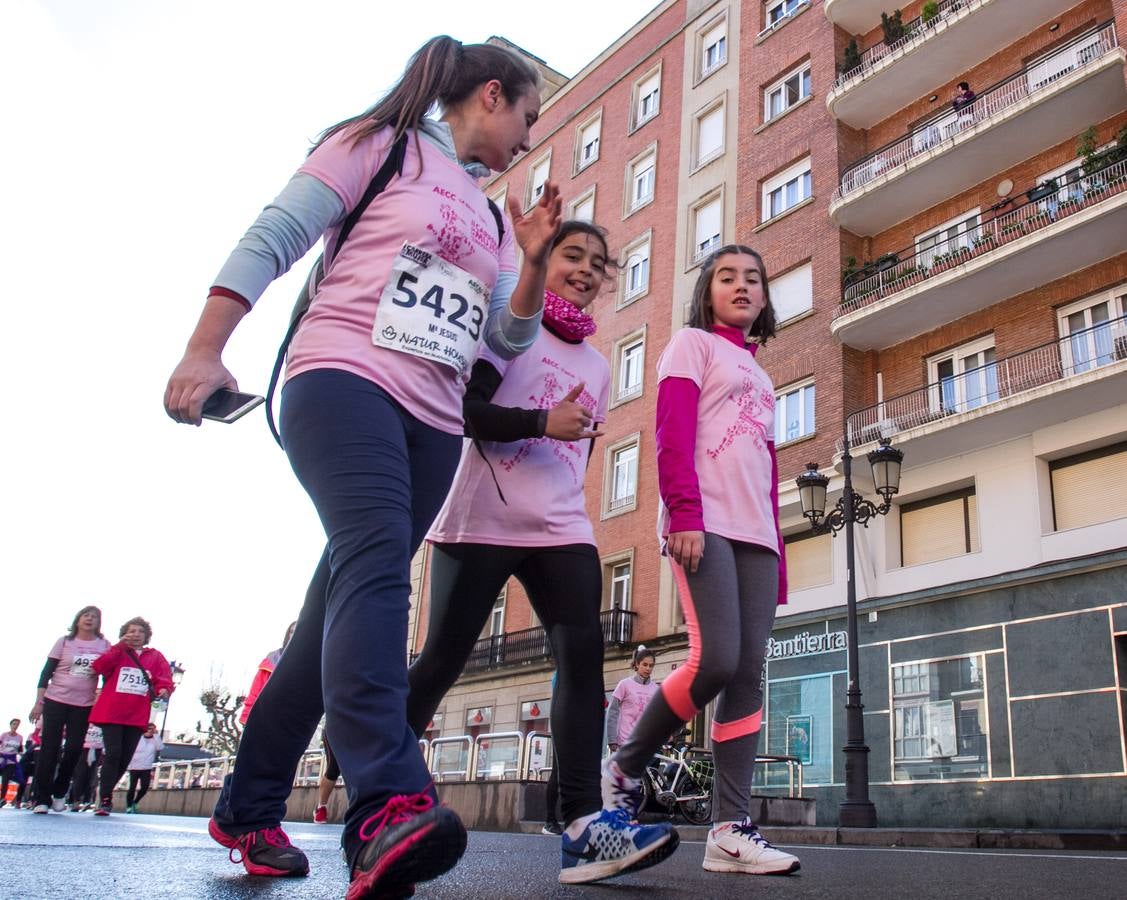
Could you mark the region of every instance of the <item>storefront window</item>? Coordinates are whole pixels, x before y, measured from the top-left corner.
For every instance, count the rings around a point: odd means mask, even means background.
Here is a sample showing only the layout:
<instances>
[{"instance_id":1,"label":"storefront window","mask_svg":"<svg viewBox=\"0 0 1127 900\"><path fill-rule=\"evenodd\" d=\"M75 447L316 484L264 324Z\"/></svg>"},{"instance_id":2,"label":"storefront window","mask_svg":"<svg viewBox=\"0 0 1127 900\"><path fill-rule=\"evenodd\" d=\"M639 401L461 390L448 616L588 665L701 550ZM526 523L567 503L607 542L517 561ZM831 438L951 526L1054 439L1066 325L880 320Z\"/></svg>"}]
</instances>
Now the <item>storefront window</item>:
<instances>
[{"instance_id":1,"label":"storefront window","mask_svg":"<svg viewBox=\"0 0 1127 900\"><path fill-rule=\"evenodd\" d=\"M832 675L817 676L771 680L768 686L766 737L761 753L772 756L790 756L799 758L803 764L803 781L805 785L832 783L833 742ZM788 783L787 767L780 764L758 765L753 784L764 787L786 787Z\"/></svg>"},{"instance_id":2,"label":"storefront window","mask_svg":"<svg viewBox=\"0 0 1127 900\"><path fill-rule=\"evenodd\" d=\"M976 656L925 663L912 663L892 667L893 697L893 748L895 781L986 777L988 769L983 656Z\"/></svg>"}]
</instances>

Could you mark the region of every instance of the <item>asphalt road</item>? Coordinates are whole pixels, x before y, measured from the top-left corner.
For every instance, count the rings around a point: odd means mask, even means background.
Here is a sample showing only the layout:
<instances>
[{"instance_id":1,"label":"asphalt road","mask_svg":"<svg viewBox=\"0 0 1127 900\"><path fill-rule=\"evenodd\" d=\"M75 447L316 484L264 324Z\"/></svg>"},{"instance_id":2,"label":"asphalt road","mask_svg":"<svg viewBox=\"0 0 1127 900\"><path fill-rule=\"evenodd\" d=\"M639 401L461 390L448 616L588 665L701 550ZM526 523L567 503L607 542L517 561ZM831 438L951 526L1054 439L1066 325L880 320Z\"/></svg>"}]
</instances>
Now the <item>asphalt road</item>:
<instances>
[{"instance_id":1,"label":"asphalt road","mask_svg":"<svg viewBox=\"0 0 1127 900\"><path fill-rule=\"evenodd\" d=\"M685 841L672 858L650 870L595 885L565 888L557 883L559 848L557 837L471 832L467 855L454 871L419 888L416 898L601 898L605 900L640 897L652 900L710 898L888 898L1040 898L1081 897L1085 900L1127 897L1127 854L1093 852L959 851L807 846L789 849L802 859L802 872L784 878L709 874L700 868L704 845ZM0 809L0 898L143 898L214 898L218 900L340 898L348 885L339 850L339 826L286 825L290 837L310 855L312 871L308 879L252 879L206 836L206 819L116 814L108 819L69 813L38 816L9 808Z\"/></svg>"}]
</instances>

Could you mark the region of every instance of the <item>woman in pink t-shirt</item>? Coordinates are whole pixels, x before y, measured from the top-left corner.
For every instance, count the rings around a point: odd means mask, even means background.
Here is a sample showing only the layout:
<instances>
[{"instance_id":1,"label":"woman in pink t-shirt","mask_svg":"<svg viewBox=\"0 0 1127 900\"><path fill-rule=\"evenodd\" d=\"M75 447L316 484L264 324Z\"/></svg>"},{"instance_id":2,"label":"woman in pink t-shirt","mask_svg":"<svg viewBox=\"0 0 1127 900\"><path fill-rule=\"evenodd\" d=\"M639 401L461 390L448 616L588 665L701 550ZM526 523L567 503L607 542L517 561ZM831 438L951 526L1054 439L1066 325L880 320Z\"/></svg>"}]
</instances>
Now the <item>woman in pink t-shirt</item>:
<instances>
[{"instance_id":1,"label":"woman in pink t-shirt","mask_svg":"<svg viewBox=\"0 0 1127 900\"><path fill-rule=\"evenodd\" d=\"M456 479L428 537L432 544L427 638L409 674L408 720L420 738L448 689L456 682L492 611L497 596L511 576L521 583L546 632L558 668L551 713L563 822L561 883L587 882L650 865L672 839L668 826L638 826L601 813L598 770L602 737L602 631L599 614L602 591L601 567L582 487L599 422L605 421L611 373L605 357L586 340L597 328L587 310L600 292L610 258L602 228L574 219L563 224L549 258L543 327L532 349L509 363L486 351L475 365L464 406L467 433L475 442L464 449Z\"/></svg>"},{"instance_id":2,"label":"woman in pink t-shirt","mask_svg":"<svg viewBox=\"0 0 1127 900\"><path fill-rule=\"evenodd\" d=\"M797 871L799 860L765 842L750 817L750 789L762 718L765 652L778 604L786 600L784 558L777 514L777 470L774 445L774 391L770 379L756 361L756 351L776 331L766 270L758 253L743 245L727 245L714 252L703 264L692 297L688 326L675 334L658 362L659 387L656 432L659 489L662 502L660 532L683 609L689 637L689 659L662 683L628 740L603 766L603 795L611 806L634 810L643 768L665 740L714 698L718 698L711 733L716 770L713 792L713 825L707 840L703 867L710 871L768 875Z\"/></svg>"},{"instance_id":3,"label":"woman in pink t-shirt","mask_svg":"<svg viewBox=\"0 0 1127 900\"><path fill-rule=\"evenodd\" d=\"M656 663L656 652L640 644L635 650L632 657L632 667L634 674L621 680L615 687L607 712L607 742L611 752L617 751L619 746L627 742L643 712L659 689L658 683L653 680L652 673Z\"/></svg>"},{"instance_id":4,"label":"woman in pink t-shirt","mask_svg":"<svg viewBox=\"0 0 1127 900\"><path fill-rule=\"evenodd\" d=\"M539 73L528 61L501 46L462 43L443 35L427 42L411 59L400 81L373 108L328 128L282 193L264 210L217 276L194 334L165 391L165 409L175 421L199 425L203 403L216 389L236 387L220 356L231 333L268 284L323 237L326 271L291 343L279 417L284 448L326 531L327 543L289 647L256 703L209 828L213 839L238 853L249 874L278 876L305 875L309 861L280 828L295 769L323 714L349 792L342 842L352 879L348 897L397 896L451 868L464 853L466 833L454 811L437 803L432 778L406 717L406 658L411 560L448 491L462 450L462 395L481 343L510 359L530 347L539 328L547 257L561 220L559 190L550 182L527 213L511 194L507 221L479 188L478 178L504 169L530 146L529 129L540 113ZM387 186L364 206L383 173ZM524 252L518 276L515 245Z\"/></svg>"},{"instance_id":5,"label":"woman in pink t-shirt","mask_svg":"<svg viewBox=\"0 0 1127 900\"><path fill-rule=\"evenodd\" d=\"M82 741L86 733L90 714L96 698L97 678L93 668L94 661L111 647L101 632L101 610L95 606L86 606L76 614L66 635L58 639L50 651L40 676L36 701L31 713L33 722L42 716L42 743L37 764L40 775L35 782L34 813L63 812L72 775L83 750ZM65 751L60 754L65 733Z\"/></svg>"}]
</instances>

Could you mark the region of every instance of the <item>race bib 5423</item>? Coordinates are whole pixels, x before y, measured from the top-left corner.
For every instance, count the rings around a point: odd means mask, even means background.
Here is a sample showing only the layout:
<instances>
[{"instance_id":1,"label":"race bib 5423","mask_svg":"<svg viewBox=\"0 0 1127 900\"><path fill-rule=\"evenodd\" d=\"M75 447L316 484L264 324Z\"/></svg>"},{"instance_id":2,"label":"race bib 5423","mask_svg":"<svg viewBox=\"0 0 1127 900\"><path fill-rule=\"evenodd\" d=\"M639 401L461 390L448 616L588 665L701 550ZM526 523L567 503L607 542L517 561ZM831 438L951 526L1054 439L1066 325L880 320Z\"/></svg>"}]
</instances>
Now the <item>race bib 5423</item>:
<instances>
[{"instance_id":1,"label":"race bib 5423","mask_svg":"<svg viewBox=\"0 0 1127 900\"><path fill-rule=\"evenodd\" d=\"M488 307L489 293L486 287L468 273L435 254L405 242L393 265L387 284L380 298L371 338L375 345L434 361L453 368L461 377L465 377L476 358Z\"/></svg>"}]
</instances>

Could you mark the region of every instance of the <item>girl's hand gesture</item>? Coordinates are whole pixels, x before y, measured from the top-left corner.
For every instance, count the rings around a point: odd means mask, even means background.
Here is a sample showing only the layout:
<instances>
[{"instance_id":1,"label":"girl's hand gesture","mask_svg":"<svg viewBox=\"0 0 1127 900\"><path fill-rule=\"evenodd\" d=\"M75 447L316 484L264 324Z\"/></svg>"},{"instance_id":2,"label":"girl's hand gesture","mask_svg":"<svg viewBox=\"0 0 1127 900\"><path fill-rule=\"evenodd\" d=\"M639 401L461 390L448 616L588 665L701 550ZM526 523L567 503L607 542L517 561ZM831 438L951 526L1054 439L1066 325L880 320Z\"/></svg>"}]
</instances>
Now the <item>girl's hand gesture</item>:
<instances>
[{"instance_id":1,"label":"girl's hand gesture","mask_svg":"<svg viewBox=\"0 0 1127 900\"><path fill-rule=\"evenodd\" d=\"M667 539L667 549L669 556L689 573L695 573L698 569L700 561L703 556L704 544L704 533L700 531L685 531L683 532L671 532Z\"/></svg>"},{"instance_id":2,"label":"girl's hand gesture","mask_svg":"<svg viewBox=\"0 0 1127 900\"><path fill-rule=\"evenodd\" d=\"M581 381L555 406L548 413L544 436L557 440L572 441L598 437L600 433L592 429L593 413L577 401L586 386Z\"/></svg>"},{"instance_id":3,"label":"girl's hand gesture","mask_svg":"<svg viewBox=\"0 0 1127 900\"><path fill-rule=\"evenodd\" d=\"M543 191L537 203L526 213L522 212L517 198L511 193L508 198L507 205L516 240L528 261L542 265L546 263L550 252L552 243L559 231L562 220L562 199L557 185L549 181L544 184Z\"/></svg>"}]
</instances>

